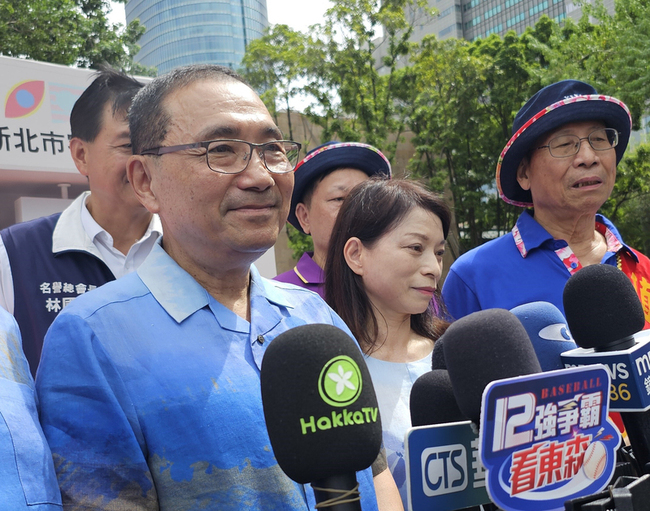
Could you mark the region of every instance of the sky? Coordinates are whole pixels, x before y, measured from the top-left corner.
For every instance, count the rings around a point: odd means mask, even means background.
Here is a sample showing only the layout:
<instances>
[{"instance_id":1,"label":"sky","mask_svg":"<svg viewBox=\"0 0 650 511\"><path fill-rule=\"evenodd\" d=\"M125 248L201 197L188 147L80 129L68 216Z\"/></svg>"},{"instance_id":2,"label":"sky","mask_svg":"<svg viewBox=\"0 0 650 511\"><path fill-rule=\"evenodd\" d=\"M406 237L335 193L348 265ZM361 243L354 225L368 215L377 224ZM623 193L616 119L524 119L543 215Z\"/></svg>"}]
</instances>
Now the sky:
<instances>
[{"instance_id":1,"label":"sky","mask_svg":"<svg viewBox=\"0 0 650 511\"><path fill-rule=\"evenodd\" d=\"M303 32L307 32L309 26L321 22L325 12L330 5L330 0L267 0L268 19L270 24L285 24L296 30ZM124 4L112 2L112 12L109 17L111 21L125 24Z\"/></svg>"}]
</instances>

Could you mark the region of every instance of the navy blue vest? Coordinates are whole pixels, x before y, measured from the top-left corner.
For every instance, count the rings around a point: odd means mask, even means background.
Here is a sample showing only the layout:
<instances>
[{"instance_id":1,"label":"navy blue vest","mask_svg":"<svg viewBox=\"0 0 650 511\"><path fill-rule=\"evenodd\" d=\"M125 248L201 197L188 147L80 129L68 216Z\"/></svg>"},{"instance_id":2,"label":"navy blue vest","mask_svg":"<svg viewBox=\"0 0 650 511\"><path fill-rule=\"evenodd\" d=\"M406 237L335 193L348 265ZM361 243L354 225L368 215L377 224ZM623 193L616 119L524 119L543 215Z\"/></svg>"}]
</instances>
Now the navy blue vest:
<instances>
[{"instance_id":1,"label":"navy blue vest","mask_svg":"<svg viewBox=\"0 0 650 511\"><path fill-rule=\"evenodd\" d=\"M103 261L94 255L83 251L68 251L57 254L52 254L52 235L60 213L51 216L13 225L0 232L8 254L13 279L14 295L14 316L19 326L22 335L24 352L34 376L39 362L45 333L60 310L78 295L116 278Z\"/></svg>"}]
</instances>

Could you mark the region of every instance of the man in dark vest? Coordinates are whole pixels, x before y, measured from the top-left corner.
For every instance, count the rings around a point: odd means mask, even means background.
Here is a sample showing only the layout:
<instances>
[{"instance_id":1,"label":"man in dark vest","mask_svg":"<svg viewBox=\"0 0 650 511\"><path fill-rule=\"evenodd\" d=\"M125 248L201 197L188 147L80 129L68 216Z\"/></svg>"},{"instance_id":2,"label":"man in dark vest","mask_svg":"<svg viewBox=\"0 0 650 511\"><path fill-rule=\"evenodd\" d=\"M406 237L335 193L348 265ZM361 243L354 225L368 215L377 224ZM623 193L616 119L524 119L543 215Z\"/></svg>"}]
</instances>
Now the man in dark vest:
<instances>
[{"instance_id":1,"label":"man in dark vest","mask_svg":"<svg viewBox=\"0 0 650 511\"><path fill-rule=\"evenodd\" d=\"M45 333L57 314L75 297L135 270L148 254L162 230L159 219L147 211L136 198L126 174L126 162L132 153L127 115L132 99L143 85L133 78L109 68L103 68L75 104L70 115L71 131L70 149L73 160L79 172L88 178L90 191L84 193L61 213L14 225L0 232L0 305L14 315L22 331L24 352L34 376L38 365Z\"/></svg>"}]
</instances>

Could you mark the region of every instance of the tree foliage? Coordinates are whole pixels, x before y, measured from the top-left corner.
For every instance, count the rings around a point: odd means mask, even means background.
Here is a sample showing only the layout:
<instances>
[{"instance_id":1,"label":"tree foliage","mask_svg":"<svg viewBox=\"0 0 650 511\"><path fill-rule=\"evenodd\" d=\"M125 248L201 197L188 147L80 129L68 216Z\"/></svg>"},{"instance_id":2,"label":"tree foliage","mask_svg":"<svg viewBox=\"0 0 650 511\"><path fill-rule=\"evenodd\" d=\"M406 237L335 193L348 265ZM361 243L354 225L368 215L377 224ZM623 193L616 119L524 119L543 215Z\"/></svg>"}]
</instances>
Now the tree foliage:
<instances>
[{"instance_id":1,"label":"tree foliage","mask_svg":"<svg viewBox=\"0 0 650 511\"><path fill-rule=\"evenodd\" d=\"M272 27L264 37L249 44L241 71L247 80L259 90L273 114L280 105L291 112L291 99L302 96L309 105L304 111L311 121L322 128L322 140L364 141L382 148L392 158L397 142L405 127L396 99L403 82L404 70L399 69L400 62L408 55L412 46L409 42L415 20L406 20L405 7L425 18L431 14L424 0L394 0L381 2L377 0L338 0L326 13L323 23L312 27L309 34L300 34L283 25ZM382 31L384 38L377 37Z\"/></svg>"},{"instance_id":2,"label":"tree foliage","mask_svg":"<svg viewBox=\"0 0 650 511\"><path fill-rule=\"evenodd\" d=\"M155 74L155 70L136 64L132 59L139 48L136 43L146 29L135 20L125 28L120 24L113 24L108 21L107 14L110 9L110 2L106 0L1 0L0 5L0 55L25 58L59 64L93 68L102 63L107 63L134 74Z\"/></svg>"}]
</instances>

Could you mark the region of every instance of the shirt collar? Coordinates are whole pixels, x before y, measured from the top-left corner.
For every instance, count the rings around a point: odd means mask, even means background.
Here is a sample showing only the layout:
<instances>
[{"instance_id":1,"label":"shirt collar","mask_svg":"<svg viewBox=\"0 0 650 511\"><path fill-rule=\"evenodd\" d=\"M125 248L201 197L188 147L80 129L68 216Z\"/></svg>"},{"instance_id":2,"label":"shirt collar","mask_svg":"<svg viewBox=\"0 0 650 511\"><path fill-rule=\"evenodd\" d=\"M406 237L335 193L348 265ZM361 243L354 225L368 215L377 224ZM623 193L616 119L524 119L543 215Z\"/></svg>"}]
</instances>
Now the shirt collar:
<instances>
[{"instance_id":1,"label":"shirt collar","mask_svg":"<svg viewBox=\"0 0 650 511\"><path fill-rule=\"evenodd\" d=\"M93 242L95 236L105 231L94 219L86 207L86 202L91 193L87 190L74 200L60 215L53 232L53 253L75 250L85 251L93 254L101 259L101 254ZM145 239L155 233L159 238L162 234L162 225L158 215L154 215L141 239Z\"/></svg>"},{"instance_id":2,"label":"shirt collar","mask_svg":"<svg viewBox=\"0 0 650 511\"><path fill-rule=\"evenodd\" d=\"M318 264L312 259L313 253L311 252L305 252L302 256L294 269L294 271L305 284L324 284L324 273Z\"/></svg>"},{"instance_id":3,"label":"shirt collar","mask_svg":"<svg viewBox=\"0 0 650 511\"><path fill-rule=\"evenodd\" d=\"M225 308L218 303L193 277L177 264L165 251L161 245L162 239L159 239L148 256L137 271L144 284L148 287L152 294L169 315L179 323L199 310L209 305L215 315L224 328L240 330L239 321L233 321L233 313L220 310ZM263 299L282 307L292 308L281 290L272 285L270 281L261 277L255 266L251 264L250 271L251 286L250 291L250 297L251 309L258 299Z\"/></svg>"},{"instance_id":4,"label":"shirt collar","mask_svg":"<svg viewBox=\"0 0 650 511\"><path fill-rule=\"evenodd\" d=\"M516 224L512 230L512 234L518 249L524 259L532 249L538 248L545 242L554 238L533 218L532 210L525 210L519 217ZM596 229L604 235L607 243L607 251L614 253L624 249L637 260L636 256L630 248L624 244L618 231L614 225L603 215L596 214Z\"/></svg>"},{"instance_id":5,"label":"shirt collar","mask_svg":"<svg viewBox=\"0 0 650 511\"><path fill-rule=\"evenodd\" d=\"M61 214L55 226L53 233L53 253L57 253L70 250L79 250L89 252L101 258L99 251L92 242L92 238L85 230L84 214L90 217L90 214L85 206L85 201L90 194L87 190L74 200Z\"/></svg>"}]
</instances>

